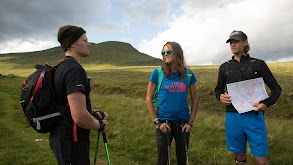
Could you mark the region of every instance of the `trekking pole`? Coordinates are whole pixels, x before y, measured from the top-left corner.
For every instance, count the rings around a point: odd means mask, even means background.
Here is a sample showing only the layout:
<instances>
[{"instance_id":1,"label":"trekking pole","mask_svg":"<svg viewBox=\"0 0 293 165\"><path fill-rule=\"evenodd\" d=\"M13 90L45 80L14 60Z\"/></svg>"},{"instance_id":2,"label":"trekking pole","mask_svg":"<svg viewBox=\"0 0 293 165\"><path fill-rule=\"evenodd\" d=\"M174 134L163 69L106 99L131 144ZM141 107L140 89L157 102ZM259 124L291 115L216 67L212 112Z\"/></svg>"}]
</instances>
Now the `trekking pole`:
<instances>
[{"instance_id":1,"label":"trekking pole","mask_svg":"<svg viewBox=\"0 0 293 165\"><path fill-rule=\"evenodd\" d=\"M103 131L102 134L104 143L107 156L108 161L108 165L110 165L110 160L108 151L107 142L106 135Z\"/></svg>"},{"instance_id":2,"label":"trekking pole","mask_svg":"<svg viewBox=\"0 0 293 165\"><path fill-rule=\"evenodd\" d=\"M167 136L168 150L168 164L170 165L170 133L167 127ZM169 120L166 120L166 124L169 125Z\"/></svg>"},{"instance_id":3,"label":"trekking pole","mask_svg":"<svg viewBox=\"0 0 293 165\"><path fill-rule=\"evenodd\" d=\"M186 138L186 134L185 129L183 133L183 134L185 146L186 157L187 165L189 165L189 159L188 152L188 148ZM184 123L186 122L182 121L182 127L186 124Z\"/></svg>"},{"instance_id":4,"label":"trekking pole","mask_svg":"<svg viewBox=\"0 0 293 165\"><path fill-rule=\"evenodd\" d=\"M94 165L96 164L97 154L98 150L99 138L100 134L100 130L98 130L98 134L97 138L96 149L94 161ZM105 115L103 111L98 111L102 116L102 118L98 118L99 124L100 122L100 127L104 128L104 126L102 120L102 119L104 116Z\"/></svg>"},{"instance_id":5,"label":"trekking pole","mask_svg":"<svg viewBox=\"0 0 293 165\"><path fill-rule=\"evenodd\" d=\"M99 140L100 132L98 132L97 141L96 145L96 149L94 161L94 165L96 165L96 162L98 149Z\"/></svg>"}]
</instances>

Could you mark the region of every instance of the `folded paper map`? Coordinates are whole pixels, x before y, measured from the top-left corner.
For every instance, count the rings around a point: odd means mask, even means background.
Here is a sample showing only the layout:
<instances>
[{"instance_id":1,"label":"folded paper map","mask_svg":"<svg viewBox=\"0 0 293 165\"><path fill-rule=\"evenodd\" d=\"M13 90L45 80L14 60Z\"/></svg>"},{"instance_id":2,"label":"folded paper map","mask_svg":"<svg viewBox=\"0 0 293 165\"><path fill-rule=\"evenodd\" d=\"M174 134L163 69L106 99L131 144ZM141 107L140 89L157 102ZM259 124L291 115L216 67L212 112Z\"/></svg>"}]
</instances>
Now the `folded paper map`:
<instances>
[{"instance_id":1,"label":"folded paper map","mask_svg":"<svg viewBox=\"0 0 293 165\"><path fill-rule=\"evenodd\" d=\"M240 113L244 113L255 109L258 107L253 107L252 104L257 103L255 102L261 101L267 98L268 98L263 79L264 78L260 77L258 78L252 79L233 83L227 84L227 88L229 96L230 96L232 101L231 101L236 110Z\"/></svg>"}]
</instances>

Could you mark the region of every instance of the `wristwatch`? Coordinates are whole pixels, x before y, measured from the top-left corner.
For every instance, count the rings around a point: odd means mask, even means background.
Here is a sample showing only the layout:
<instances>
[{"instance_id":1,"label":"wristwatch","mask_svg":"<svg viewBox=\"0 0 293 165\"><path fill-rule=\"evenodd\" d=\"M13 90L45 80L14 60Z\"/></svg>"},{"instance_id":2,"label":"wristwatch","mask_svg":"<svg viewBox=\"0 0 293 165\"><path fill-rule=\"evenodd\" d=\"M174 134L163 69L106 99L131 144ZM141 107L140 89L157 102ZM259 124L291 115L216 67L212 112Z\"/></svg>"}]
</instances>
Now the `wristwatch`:
<instances>
[{"instance_id":1,"label":"wristwatch","mask_svg":"<svg viewBox=\"0 0 293 165\"><path fill-rule=\"evenodd\" d=\"M154 121L155 126L156 125L160 123L159 120L159 118L156 118Z\"/></svg>"}]
</instances>

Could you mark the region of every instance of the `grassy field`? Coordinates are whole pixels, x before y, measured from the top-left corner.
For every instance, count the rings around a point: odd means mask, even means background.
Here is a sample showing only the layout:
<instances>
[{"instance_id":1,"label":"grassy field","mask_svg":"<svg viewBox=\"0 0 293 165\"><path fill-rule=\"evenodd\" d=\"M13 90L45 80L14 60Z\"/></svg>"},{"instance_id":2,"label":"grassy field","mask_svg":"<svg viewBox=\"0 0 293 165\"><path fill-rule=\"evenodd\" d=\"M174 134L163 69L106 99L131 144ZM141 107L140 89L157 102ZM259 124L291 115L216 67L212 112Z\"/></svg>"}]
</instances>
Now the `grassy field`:
<instances>
[{"instance_id":1,"label":"grassy field","mask_svg":"<svg viewBox=\"0 0 293 165\"><path fill-rule=\"evenodd\" d=\"M91 82L92 88L91 96L92 100L93 108L105 111L109 114L110 129L107 133L110 157L112 165L154 165L156 162L156 154L155 129L145 103L145 98L149 77L155 66L131 66L119 67L111 65L95 65L90 63L83 65L92 78ZM40 164L49 165L56 164L55 158L50 148L48 140L48 134L38 134L30 127L26 121L19 103L21 82L34 70L27 67L25 69L18 67L8 59L4 62L2 57L0 61L2 75L12 74L17 76L14 78L0 78L0 165L18 164L29 165ZM198 80L196 84L199 98L199 107L198 112L191 135L189 153L190 161L192 165L201 164L221 165L234 164L234 155L226 150L225 133L225 129L224 125L225 115L224 106L217 101L214 95L214 90L216 83L218 70L218 66L196 66L190 68L195 74ZM274 165L285 164L291 164L293 161L293 131L292 127L293 123L293 89L292 85L293 77L293 62L284 63L268 64L283 89L283 93L275 106L269 108L265 114L268 134L269 150L269 162ZM107 164L107 160L102 141L100 137L98 157L98 164L104 165ZM93 163L96 144L97 132L92 131L90 137L91 141L90 156L92 163ZM173 142L171 150L171 163L175 164L176 161ZM254 164L251 154L248 154L248 164Z\"/></svg>"}]
</instances>

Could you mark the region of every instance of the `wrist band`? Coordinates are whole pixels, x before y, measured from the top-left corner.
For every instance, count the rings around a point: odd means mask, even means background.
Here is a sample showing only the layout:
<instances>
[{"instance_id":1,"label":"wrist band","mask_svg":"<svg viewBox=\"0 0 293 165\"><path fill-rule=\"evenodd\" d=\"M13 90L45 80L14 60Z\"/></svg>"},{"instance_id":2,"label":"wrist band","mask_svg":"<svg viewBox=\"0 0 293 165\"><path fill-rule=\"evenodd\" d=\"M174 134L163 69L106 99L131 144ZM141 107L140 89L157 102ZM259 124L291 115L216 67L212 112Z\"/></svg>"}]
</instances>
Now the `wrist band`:
<instances>
[{"instance_id":1,"label":"wrist band","mask_svg":"<svg viewBox=\"0 0 293 165\"><path fill-rule=\"evenodd\" d=\"M156 125L159 124L159 118L157 118L152 122Z\"/></svg>"}]
</instances>

